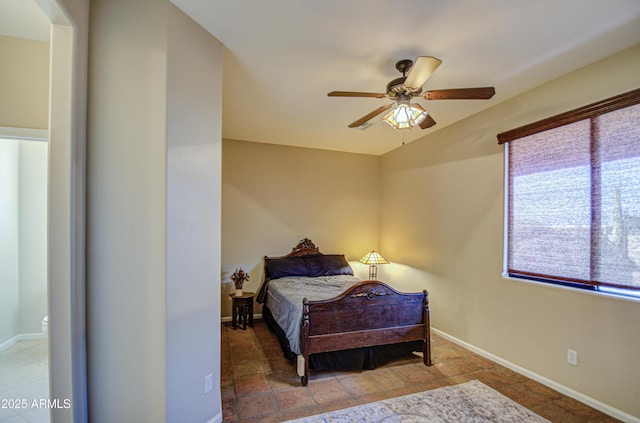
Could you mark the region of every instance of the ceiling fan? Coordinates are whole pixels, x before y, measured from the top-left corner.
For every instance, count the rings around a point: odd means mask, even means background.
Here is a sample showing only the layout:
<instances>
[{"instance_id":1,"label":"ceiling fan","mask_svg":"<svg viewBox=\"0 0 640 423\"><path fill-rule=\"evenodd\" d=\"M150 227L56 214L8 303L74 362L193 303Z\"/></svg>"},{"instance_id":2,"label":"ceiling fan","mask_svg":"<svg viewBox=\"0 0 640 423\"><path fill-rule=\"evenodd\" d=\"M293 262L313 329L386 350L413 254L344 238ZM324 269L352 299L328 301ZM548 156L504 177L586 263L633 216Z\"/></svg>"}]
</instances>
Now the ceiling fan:
<instances>
[{"instance_id":1,"label":"ceiling fan","mask_svg":"<svg viewBox=\"0 0 640 423\"><path fill-rule=\"evenodd\" d=\"M411 98L421 97L427 100L474 99L491 99L495 93L495 87L464 88L433 90L422 92L422 86L425 82L440 65L442 61L434 57L428 56L419 56L415 62L407 59L398 61L395 66L398 71L402 73L402 77L394 79L388 83L385 93L356 92L346 91L332 91L327 94L331 97L357 97L388 98L395 101L378 108L350 124L349 128L361 127L374 117L388 110L393 106L398 105L384 117L385 122L397 129L410 129L416 126L425 129L434 126L436 122L419 103L411 103Z\"/></svg>"}]
</instances>

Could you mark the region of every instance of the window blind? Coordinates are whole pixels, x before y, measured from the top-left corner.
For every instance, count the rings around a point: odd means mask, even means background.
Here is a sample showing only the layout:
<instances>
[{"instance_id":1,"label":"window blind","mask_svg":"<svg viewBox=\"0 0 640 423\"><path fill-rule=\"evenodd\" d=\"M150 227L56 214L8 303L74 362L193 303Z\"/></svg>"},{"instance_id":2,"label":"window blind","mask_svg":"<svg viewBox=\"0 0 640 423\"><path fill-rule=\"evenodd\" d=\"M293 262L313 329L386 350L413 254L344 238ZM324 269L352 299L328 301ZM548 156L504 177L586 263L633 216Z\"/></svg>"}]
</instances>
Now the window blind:
<instances>
[{"instance_id":1,"label":"window blind","mask_svg":"<svg viewBox=\"0 0 640 423\"><path fill-rule=\"evenodd\" d=\"M552 118L546 119L536 132L534 124L497 136L501 142L508 142L507 183L507 226L506 267L509 275L598 290L610 290L640 296L640 103L640 89L622 97L626 100L613 107L610 99L603 102L607 107L599 109L590 104L588 114L569 112L558 117L562 124L555 125ZM570 115L578 118L565 119Z\"/></svg>"}]
</instances>

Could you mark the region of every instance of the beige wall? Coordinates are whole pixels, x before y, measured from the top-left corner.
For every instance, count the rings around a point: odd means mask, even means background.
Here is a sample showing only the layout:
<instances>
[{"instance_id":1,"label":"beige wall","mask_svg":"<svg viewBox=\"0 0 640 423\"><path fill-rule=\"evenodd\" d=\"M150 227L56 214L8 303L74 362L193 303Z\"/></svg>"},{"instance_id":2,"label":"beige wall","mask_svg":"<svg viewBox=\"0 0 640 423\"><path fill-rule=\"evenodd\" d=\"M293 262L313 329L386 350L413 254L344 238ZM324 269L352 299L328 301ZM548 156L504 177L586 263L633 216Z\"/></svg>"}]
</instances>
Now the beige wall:
<instances>
[{"instance_id":1,"label":"beige wall","mask_svg":"<svg viewBox=\"0 0 640 423\"><path fill-rule=\"evenodd\" d=\"M109 1L92 1L90 9L87 161L87 304L88 403L91 421L102 422L117 420L166 420L165 277L166 133L166 55L167 7L153 6L148 2L131 2L129 8Z\"/></svg>"},{"instance_id":2,"label":"beige wall","mask_svg":"<svg viewBox=\"0 0 640 423\"><path fill-rule=\"evenodd\" d=\"M221 151L222 77L222 44L172 4L169 13L167 116L166 297L166 317L167 379L166 384L167 422L208 422L221 415L220 380L220 287ZM214 391L203 394L203 380L206 375L212 375Z\"/></svg>"},{"instance_id":3,"label":"beige wall","mask_svg":"<svg viewBox=\"0 0 640 423\"><path fill-rule=\"evenodd\" d=\"M348 260L357 260L371 249L378 249L378 237L380 200L379 157L367 155L264 144L224 139L223 143L222 240L222 317L231 316L231 307L228 295L233 289L228 277L239 266L250 273L250 281L243 287L247 291L257 291L262 283L264 255L285 255L300 240L305 237L312 239L323 253L344 253ZM366 267L357 262L352 264L355 271L366 273Z\"/></svg>"},{"instance_id":4,"label":"beige wall","mask_svg":"<svg viewBox=\"0 0 640 423\"><path fill-rule=\"evenodd\" d=\"M49 62L49 43L5 36L0 35L0 85L0 126L40 129L47 129L48 125Z\"/></svg>"},{"instance_id":5,"label":"beige wall","mask_svg":"<svg viewBox=\"0 0 640 423\"><path fill-rule=\"evenodd\" d=\"M379 249L393 263L379 267L379 278L404 291L428 289L431 297L432 325L437 329L524 369L587 400L591 399L619 417L640 416L640 337L636 336L640 313L639 302L502 277L503 239L503 148L497 144L497 133L639 87L640 46L631 49L549 83L379 157L227 140L223 140L222 262L222 317L230 315L228 275L238 266L250 271L251 279L244 288L255 292L262 282L262 256L285 254L301 237L311 237L325 253L345 252L350 260L356 260L369 248ZM568 348L579 352L579 366L568 365L566 358ZM355 262L353 267L358 275L366 276L366 268Z\"/></svg>"},{"instance_id":6,"label":"beige wall","mask_svg":"<svg viewBox=\"0 0 640 423\"><path fill-rule=\"evenodd\" d=\"M222 45L166 0L123 2L93 0L90 11L87 161L87 345L89 421L93 422L134 421L220 421L222 417L219 382L220 250L220 209ZM204 394L204 377L215 372L213 391ZM201 253L204 259L190 264Z\"/></svg>"},{"instance_id":7,"label":"beige wall","mask_svg":"<svg viewBox=\"0 0 640 423\"><path fill-rule=\"evenodd\" d=\"M565 76L382 156L382 202L381 247L394 264L389 278L416 290L426 288L430 291L433 327L557 383L640 418L640 338L638 329L640 302L593 294L581 291L502 278L503 240L503 148L497 145L497 133L636 88L640 85L640 45L632 49ZM568 348L579 352L579 366L571 366L566 361Z\"/></svg>"}]
</instances>

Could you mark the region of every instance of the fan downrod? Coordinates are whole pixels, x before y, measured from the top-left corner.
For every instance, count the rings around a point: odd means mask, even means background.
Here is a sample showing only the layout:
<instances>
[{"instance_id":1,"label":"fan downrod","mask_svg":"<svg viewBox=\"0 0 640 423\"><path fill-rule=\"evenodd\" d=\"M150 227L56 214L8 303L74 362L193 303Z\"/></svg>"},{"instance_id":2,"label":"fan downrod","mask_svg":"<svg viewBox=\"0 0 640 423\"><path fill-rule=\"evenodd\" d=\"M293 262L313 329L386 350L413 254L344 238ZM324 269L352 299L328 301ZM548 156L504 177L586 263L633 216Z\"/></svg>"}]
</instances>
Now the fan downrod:
<instances>
[{"instance_id":1,"label":"fan downrod","mask_svg":"<svg viewBox=\"0 0 640 423\"><path fill-rule=\"evenodd\" d=\"M406 77L406 72L412 67L413 63L413 61L408 59L404 59L397 62L395 66L397 70L403 74L403 77Z\"/></svg>"}]
</instances>

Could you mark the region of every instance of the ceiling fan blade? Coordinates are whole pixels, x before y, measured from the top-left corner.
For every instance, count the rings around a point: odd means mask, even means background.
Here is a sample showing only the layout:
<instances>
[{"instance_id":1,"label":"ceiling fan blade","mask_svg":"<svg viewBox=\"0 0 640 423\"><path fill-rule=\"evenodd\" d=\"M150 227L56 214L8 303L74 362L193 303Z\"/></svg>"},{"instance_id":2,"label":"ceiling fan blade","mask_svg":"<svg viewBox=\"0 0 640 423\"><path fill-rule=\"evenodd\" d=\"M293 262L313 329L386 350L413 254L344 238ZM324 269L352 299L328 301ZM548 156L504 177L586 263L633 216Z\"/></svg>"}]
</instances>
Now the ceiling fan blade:
<instances>
[{"instance_id":1,"label":"ceiling fan blade","mask_svg":"<svg viewBox=\"0 0 640 423\"><path fill-rule=\"evenodd\" d=\"M366 115L350 124L348 127L351 128L355 128L359 127L374 117L382 113L392 107L395 103L390 103L390 104L382 106L378 108Z\"/></svg>"},{"instance_id":2,"label":"ceiling fan blade","mask_svg":"<svg viewBox=\"0 0 640 423\"><path fill-rule=\"evenodd\" d=\"M356 92L344 91L333 91L326 94L331 97L339 97L366 97L379 98L383 98L387 95L383 93Z\"/></svg>"},{"instance_id":3,"label":"ceiling fan blade","mask_svg":"<svg viewBox=\"0 0 640 423\"><path fill-rule=\"evenodd\" d=\"M463 99L491 99L495 93L495 87L480 87L478 88L465 88L453 89L433 90L427 91L422 95L425 99L430 100Z\"/></svg>"},{"instance_id":4,"label":"ceiling fan blade","mask_svg":"<svg viewBox=\"0 0 640 423\"><path fill-rule=\"evenodd\" d=\"M435 125L436 123L434 119L432 118L430 114L429 113L426 117L419 125L421 128L422 129L426 129L431 127Z\"/></svg>"},{"instance_id":5,"label":"ceiling fan blade","mask_svg":"<svg viewBox=\"0 0 640 423\"><path fill-rule=\"evenodd\" d=\"M415 61L409 72L409 73L404 83L405 86L410 88L417 89L421 87L424 83L440 65L442 63L439 59L429 56L420 56Z\"/></svg>"}]
</instances>

